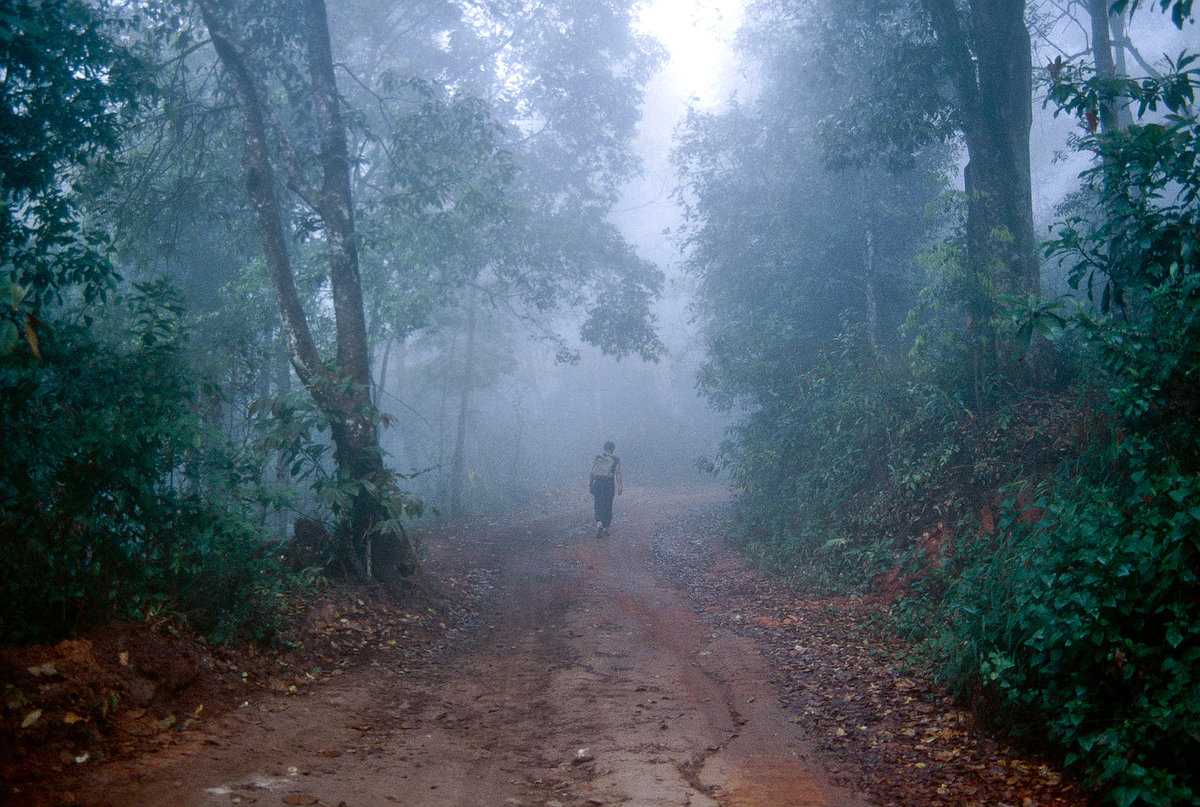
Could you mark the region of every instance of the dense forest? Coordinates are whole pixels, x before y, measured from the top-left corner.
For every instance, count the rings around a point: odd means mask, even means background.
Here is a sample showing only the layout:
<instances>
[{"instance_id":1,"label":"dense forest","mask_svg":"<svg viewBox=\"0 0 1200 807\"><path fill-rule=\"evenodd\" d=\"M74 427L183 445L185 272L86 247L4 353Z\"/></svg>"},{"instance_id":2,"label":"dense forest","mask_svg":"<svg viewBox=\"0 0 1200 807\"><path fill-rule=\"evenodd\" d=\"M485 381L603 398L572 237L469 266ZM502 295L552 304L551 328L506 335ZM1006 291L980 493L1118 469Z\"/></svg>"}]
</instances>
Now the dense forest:
<instances>
[{"instance_id":1,"label":"dense forest","mask_svg":"<svg viewBox=\"0 0 1200 807\"><path fill-rule=\"evenodd\" d=\"M1160 71L1131 78L1123 15L1135 5L992 2L755 3L743 36L761 62L762 90L754 102L689 119L677 152L690 217L683 244L697 281L708 350L702 380L712 399L741 413L719 462L736 486L739 540L749 552L808 586L863 587L900 584L908 593L894 610L895 627L918 640L949 686L1010 726L1049 738L1118 804L1196 804L1200 790L1188 761L1200 753L1200 599L1200 474L1197 411L1200 198L1194 54L1182 54ZM1075 191L1065 198L1048 233L1036 232L1031 197L1030 128L1033 102L1079 122L1071 147L1092 155ZM1090 34L1090 49L1033 70L1031 41L1065 10ZM1177 27L1192 26L1190 3L1163 3ZM964 160L964 186L946 186Z\"/></svg>"},{"instance_id":2,"label":"dense forest","mask_svg":"<svg viewBox=\"0 0 1200 807\"><path fill-rule=\"evenodd\" d=\"M167 612L216 642L271 641L281 619L280 594L340 575L395 589L421 569L420 521L508 505L553 485L579 485L577 467L624 417L625 440L641 446L647 477L692 471L698 421L732 422L718 453L698 463L728 480L734 495L733 541L798 587L841 592L889 591L888 629L905 635L946 686L1004 729L1052 749L1113 805L1200 804L1200 391L1200 129L1195 104L1197 54L1144 55L1129 32L1135 19L1194 33L1192 0L755 0L738 32L746 85L724 106L692 109L676 132L672 157L683 221L674 231L704 355L696 374L688 370L692 345L657 315L668 279L613 222L614 210L642 162L634 146L645 86L666 57L626 0L431 0L427 2L6 0L0 4L0 185L0 425L1 642L8 646L61 639L90 624ZM1030 136L1034 113L1074 122L1060 160L1084 166L1047 221L1035 209ZM720 417L691 408L696 383Z\"/></svg>"}]
</instances>

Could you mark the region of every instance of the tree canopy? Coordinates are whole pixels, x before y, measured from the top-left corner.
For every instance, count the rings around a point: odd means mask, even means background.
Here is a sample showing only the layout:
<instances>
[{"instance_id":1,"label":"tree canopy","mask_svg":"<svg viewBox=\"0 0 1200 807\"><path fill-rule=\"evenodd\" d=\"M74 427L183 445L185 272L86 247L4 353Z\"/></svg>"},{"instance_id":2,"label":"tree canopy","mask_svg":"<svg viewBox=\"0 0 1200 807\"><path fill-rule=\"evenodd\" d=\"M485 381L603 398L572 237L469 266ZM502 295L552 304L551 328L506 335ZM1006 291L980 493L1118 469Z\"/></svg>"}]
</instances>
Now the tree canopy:
<instances>
[{"instance_id":1,"label":"tree canopy","mask_svg":"<svg viewBox=\"0 0 1200 807\"><path fill-rule=\"evenodd\" d=\"M77 173L90 164L110 158L120 143L121 119L128 114L148 87L137 60L112 37L114 23L106 20L100 7L81 1L56 3L22 2L5 4L0 42L0 67L3 71L3 103L0 107L0 187L3 191L3 211L0 217L0 265L8 303L0 329L0 350L10 351L21 330L34 351L37 347L33 319L46 303L61 300L64 293L77 288L90 299L104 294L113 272L99 248L105 231L84 226L72 184Z\"/></svg>"}]
</instances>

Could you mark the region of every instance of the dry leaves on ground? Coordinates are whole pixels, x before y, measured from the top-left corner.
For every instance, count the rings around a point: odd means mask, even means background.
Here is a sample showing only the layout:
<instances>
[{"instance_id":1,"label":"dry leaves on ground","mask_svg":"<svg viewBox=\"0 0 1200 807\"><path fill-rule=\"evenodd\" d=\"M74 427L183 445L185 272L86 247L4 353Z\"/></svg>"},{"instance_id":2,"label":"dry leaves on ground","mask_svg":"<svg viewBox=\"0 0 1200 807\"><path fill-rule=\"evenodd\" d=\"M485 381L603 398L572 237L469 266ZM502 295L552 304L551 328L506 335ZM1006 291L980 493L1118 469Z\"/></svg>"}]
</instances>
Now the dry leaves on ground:
<instances>
[{"instance_id":1,"label":"dry leaves on ground","mask_svg":"<svg viewBox=\"0 0 1200 807\"><path fill-rule=\"evenodd\" d=\"M687 594L708 622L754 637L779 674L780 697L820 750L854 766L857 778L848 784L866 793L876 805L929 805L933 807L1081 807L1089 802L1085 793L1051 764L1025 755L979 725L972 714L910 665L906 648L869 624L882 605L868 598L810 598L744 563L720 540L728 526L724 511L714 508L658 536L655 545L657 569Z\"/></svg>"}]
</instances>

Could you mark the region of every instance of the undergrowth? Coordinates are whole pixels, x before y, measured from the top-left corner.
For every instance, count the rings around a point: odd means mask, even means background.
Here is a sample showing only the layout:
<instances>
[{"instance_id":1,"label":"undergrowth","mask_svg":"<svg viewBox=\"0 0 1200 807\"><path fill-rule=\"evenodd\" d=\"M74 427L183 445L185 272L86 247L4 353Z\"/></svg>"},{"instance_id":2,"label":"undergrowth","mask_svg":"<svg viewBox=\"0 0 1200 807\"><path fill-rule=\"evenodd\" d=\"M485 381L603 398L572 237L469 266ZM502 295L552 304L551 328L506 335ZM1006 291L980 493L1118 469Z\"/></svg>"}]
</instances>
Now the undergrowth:
<instances>
[{"instance_id":1,"label":"undergrowth","mask_svg":"<svg viewBox=\"0 0 1200 807\"><path fill-rule=\"evenodd\" d=\"M65 318L45 328L38 355L19 347L0 357L0 421L4 432L0 474L0 565L21 573L5 575L0 588L0 642L7 644L51 640L70 635L81 624L167 612L185 616L193 627L217 640L267 637L275 630L275 595L284 582L263 532L257 502L256 466L228 445L207 420L196 396L200 385L181 358L185 338L178 309L163 286L141 288L109 314L133 321L131 336L109 341Z\"/></svg>"}]
</instances>

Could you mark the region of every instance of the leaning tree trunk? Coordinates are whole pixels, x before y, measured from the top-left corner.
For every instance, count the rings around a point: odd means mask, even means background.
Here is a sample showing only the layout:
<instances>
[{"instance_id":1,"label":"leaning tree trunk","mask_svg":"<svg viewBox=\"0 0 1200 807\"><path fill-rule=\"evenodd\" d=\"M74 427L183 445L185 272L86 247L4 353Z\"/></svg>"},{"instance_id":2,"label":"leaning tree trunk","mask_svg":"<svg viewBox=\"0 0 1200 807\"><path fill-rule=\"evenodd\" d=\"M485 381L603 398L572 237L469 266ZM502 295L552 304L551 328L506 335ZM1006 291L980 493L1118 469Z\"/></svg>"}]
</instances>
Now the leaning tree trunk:
<instances>
[{"instance_id":1,"label":"leaning tree trunk","mask_svg":"<svg viewBox=\"0 0 1200 807\"><path fill-rule=\"evenodd\" d=\"M303 5L308 38L307 51L316 122L320 137L321 185L310 202L321 218L327 243L336 332L336 368L340 387L337 411L331 430L340 475L353 486L349 505L339 527L342 544L359 550L352 556L365 560L365 575L374 576L373 564L380 572L412 573L416 561L402 535L400 541L392 540L390 533L376 530L376 525L390 517L381 495L392 481L384 463L378 440L377 413L370 395L371 372L355 230L349 151L337 92L326 10L324 0L304 0Z\"/></svg>"},{"instance_id":2,"label":"leaning tree trunk","mask_svg":"<svg viewBox=\"0 0 1200 807\"><path fill-rule=\"evenodd\" d=\"M361 576L374 577L412 573L416 568L415 557L403 531L376 529L390 517L384 498L392 482L379 448L375 409L370 398L370 372L354 222L348 151L335 82L324 0L302 0L313 118L320 138L318 160L322 184L309 187L278 122L272 119L266 92L249 56L214 0L201 0L200 8L221 63L232 78L245 121L244 168L269 275L278 302L290 357L298 376L330 421L339 484L345 491L336 507L337 536L347 560ZM295 283L277 188L280 184L271 156L272 130L280 136L275 145L286 164L287 186L318 213L325 237L336 332L336 356L332 366L323 360L312 336Z\"/></svg>"}]
</instances>

